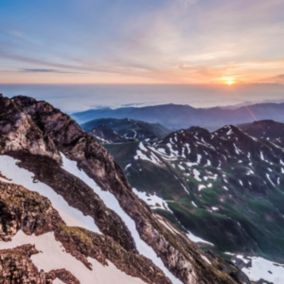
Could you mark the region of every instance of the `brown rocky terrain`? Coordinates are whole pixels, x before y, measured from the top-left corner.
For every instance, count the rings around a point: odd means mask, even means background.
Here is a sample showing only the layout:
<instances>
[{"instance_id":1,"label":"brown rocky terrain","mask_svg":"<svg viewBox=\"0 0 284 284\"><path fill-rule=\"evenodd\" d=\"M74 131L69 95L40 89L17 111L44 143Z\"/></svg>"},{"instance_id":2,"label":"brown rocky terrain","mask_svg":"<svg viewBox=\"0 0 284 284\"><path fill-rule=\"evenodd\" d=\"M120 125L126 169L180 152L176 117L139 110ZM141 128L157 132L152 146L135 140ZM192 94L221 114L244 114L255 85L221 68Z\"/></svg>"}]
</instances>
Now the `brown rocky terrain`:
<instances>
[{"instance_id":1,"label":"brown rocky terrain","mask_svg":"<svg viewBox=\"0 0 284 284\"><path fill-rule=\"evenodd\" d=\"M142 278L149 283L169 283L162 273L148 260L134 252L127 251L110 237L99 235L77 227L68 227L60 217L57 211L53 209L51 204L48 199L26 189L21 186L10 184L0 182L0 212L1 217L0 221L1 233L0 237L4 241L8 241L20 230L29 235L40 235L49 232L54 232L55 238L62 243L66 251L70 253L91 269L86 257L92 257L107 266L107 259L113 262L116 266L130 275ZM19 258L19 265L25 264L30 265L26 257L39 252L33 247L28 247L23 258ZM3 250L3 258L6 254L10 250ZM14 263L17 267L17 258ZM37 270L29 268L32 272ZM2 256L2 251L0 251L0 256ZM15 273L11 270L10 273Z\"/></svg>"}]
</instances>

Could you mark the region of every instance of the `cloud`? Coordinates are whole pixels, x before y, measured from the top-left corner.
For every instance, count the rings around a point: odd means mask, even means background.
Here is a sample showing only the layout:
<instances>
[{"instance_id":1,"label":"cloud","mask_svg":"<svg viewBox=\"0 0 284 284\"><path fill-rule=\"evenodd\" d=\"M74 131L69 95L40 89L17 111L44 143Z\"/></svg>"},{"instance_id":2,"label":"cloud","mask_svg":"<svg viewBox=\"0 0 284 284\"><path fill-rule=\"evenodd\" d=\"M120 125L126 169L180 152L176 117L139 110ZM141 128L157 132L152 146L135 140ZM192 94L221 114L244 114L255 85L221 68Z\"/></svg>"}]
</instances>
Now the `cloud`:
<instances>
[{"instance_id":1,"label":"cloud","mask_svg":"<svg viewBox=\"0 0 284 284\"><path fill-rule=\"evenodd\" d=\"M19 72L28 73L60 73L64 74L73 73L83 73L81 72L73 72L56 69L48 68L22 68L24 69L20 69Z\"/></svg>"}]
</instances>

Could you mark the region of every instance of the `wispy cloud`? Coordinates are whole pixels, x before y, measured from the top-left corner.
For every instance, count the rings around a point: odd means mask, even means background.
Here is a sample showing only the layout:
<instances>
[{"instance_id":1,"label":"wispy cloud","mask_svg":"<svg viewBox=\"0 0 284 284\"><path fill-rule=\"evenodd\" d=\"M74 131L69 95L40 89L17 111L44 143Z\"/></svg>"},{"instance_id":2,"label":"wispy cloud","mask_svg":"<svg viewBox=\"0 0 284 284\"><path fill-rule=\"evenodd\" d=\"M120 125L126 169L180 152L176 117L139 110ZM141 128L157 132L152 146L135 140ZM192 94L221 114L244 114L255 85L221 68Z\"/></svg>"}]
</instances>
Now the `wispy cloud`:
<instances>
[{"instance_id":1,"label":"wispy cloud","mask_svg":"<svg viewBox=\"0 0 284 284\"><path fill-rule=\"evenodd\" d=\"M73 72L56 69L46 68L22 68L24 69L19 69L19 72L28 73L60 73L64 74L73 73L81 73L79 72Z\"/></svg>"},{"instance_id":2,"label":"wispy cloud","mask_svg":"<svg viewBox=\"0 0 284 284\"><path fill-rule=\"evenodd\" d=\"M261 81L264 83L280 84L284 84L284 74L281 74L271 77L266 78Z\"/></svg>"},{"instance_id":3,"label":"wispy cloud","mask_svg":"<svg viewBox=\"0 0 284 284\"><path fill-rule=\"evenodd\" d=\"M207 1L189 0L153 1L149 0L141 1L119 0L114 3L107 1L63 1L66 9L65 15L56 12L60 4L56 2L52 3L30 1L24 8L21 4L14 12L0 14L2 20L5 24L0 30L0 55L3 71L9 69L14 70L14 75L23 76L32 73L35 78L51 77L52 74L60 74L66 78L70 73L70 80L75 80L73 75L78 74L78 80L91 82L105 77L112 79L116 76L125 81L130 77L140 80L163 82L208 83L216 81L219 77L230 73L236 76L242 81L255 81L278 76L283 68L284 51L280 48L284 43L284 21L282 13L284 6L283 0L241 0L237 1L217 0ZM20 20L23 15L31 20L24 22Z\"/></svg>"}]
</instances>

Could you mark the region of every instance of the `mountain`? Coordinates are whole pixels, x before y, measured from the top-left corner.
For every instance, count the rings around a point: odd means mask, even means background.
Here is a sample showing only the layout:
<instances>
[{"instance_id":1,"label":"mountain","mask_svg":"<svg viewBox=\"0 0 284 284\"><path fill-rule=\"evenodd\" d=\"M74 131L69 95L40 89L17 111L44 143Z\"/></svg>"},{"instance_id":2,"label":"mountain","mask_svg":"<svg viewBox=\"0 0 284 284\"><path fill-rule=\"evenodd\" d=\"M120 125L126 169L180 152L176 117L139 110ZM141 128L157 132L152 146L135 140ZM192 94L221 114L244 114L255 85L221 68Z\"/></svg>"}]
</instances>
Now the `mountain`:
<instances>
[{"instance_id":1,"label":"mountain","mask_svg":"<svg viewBox=\"0 0 284 284\"><path fill-rule=\"evenodd\" d=\"M0 278L2 283L95 283L108 284L113 282L135 284L149 283L168 284L166 283L211 284L249 283L247 277L231 263L224 261L210 252L202 251L173 223L150 210L146 203L137 196L128 183L121 169L114 161L111 155L90 135L86 133L69 117L45 102L22 96L11 98L0 96L0 259Z\"/></svg>"},{"instance_id":2,"label":"mountain","mask_svg":"<svg viewBox=\"0 0 284 284\"><path fill-rule=\"evenodd\" d=\"M95 137L99 140L103 142L110 142L119 143L136 140L140 141L148 139L152 140L157 139L161 139L171 132L160 124L155 124L129 119L98 119L87 122L81 126L86 131L91 133Z\"/></svg>"},{"instance_id":3,"label":"mountain","mask_svg":"<svg viewBox=\"0 0 284 284\"><path fill-rule=\"evenodd\" d=\"M260 103L262 104L257 104L233 108L224 108L220 107L208 108L196 108L186 105L178 105L172 104L152 106L142 107L127 107L115 109L105 108L95 109L77 113L72 115L80 124L94 119L109 118L118 118L116 119L126 118L153 123L159 123L170 129L175 129L188 128L192 126L200 126L211 130L215 130L221 127L225 124L231 124L235 125L250 122L257 120L271 119L280 122L284 122L284 103Z\"/></svg>"},{"instance_id":4,"label":"mountain","mask_svg":"<svg viewBox=\"0 0 284 284\"><path fill-rule=\"evenodd\" d=\"M262 121L256 121L252 123L243 124L239 125L239 128L243 130L243 131L256 138L264 140L269 141L279 146L284 147L284 124L271 120L264 120Z\"/></svg>"},{"instance_id":5,"label":"mountain","mask_svg":"<svg viewBox=\"0 0 284 284\"><path fill-rule=\"evenodd\" d=\"M186 232L193 240L214 244L216 251L244 255L251 261L253 257L266 258L280 263L284 263L284 228L284 148L274 143L272 139L280 139L283 125L272 121L260 121L238 127L231 125L225 126L213 132L197 127L176 131L158 141L145 141L121 144L110 144L106 146L123 169L129 181L136 189L139 196L143 197L153 209L169 219L180 224L180 228ZM266 129L265 136L262 129ZM283 283L278 281L272 283Z\"/></svg>"}]
</instances>

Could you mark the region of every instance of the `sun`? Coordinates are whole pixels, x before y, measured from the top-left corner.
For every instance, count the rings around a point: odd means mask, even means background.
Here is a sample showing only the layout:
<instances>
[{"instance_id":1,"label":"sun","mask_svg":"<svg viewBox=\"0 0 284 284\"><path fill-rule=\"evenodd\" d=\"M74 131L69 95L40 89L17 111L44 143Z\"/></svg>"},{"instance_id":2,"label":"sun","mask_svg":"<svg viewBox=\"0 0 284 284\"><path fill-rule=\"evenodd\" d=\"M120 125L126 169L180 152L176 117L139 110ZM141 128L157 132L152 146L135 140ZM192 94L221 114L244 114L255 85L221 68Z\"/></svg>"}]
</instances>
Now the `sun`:
<instances>
[{"instance_id":1,"label":"sun","mask_svg":"<svg viewBox=\"0 0 284 284\"><path fill-rule=\"evenodd\" d=\"M230 86L234 85L235 83L236 85L236 78L233 76L224 76L223 78L222 76L222 81L225 85Z\"/></svg>"}]
</instances>

